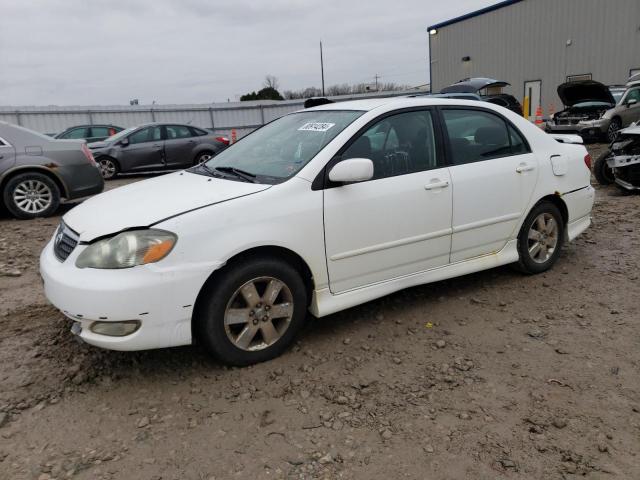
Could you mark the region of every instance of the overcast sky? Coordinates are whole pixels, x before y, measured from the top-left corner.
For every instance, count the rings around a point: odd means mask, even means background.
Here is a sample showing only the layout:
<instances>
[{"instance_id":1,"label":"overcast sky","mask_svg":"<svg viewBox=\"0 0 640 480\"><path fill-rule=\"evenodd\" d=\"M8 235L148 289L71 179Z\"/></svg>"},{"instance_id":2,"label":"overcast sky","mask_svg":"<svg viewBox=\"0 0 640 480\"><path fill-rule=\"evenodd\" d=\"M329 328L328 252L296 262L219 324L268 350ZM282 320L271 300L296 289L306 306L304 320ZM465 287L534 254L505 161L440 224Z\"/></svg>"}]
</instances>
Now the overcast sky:
<instances>
[{"instance_id":1,"label":"overcast sky","mask_svg":"<svg viewBox=\"0 0 640 480\"><path fill-rule=\"evenodd\" d=\"M281 91L320 85L318 40L323 40L326 84L372 82L377 73L382 81L416 86L428 82L428 51L427 26L498 2L494 0L421 0L369 1L326 0L319 2L284 0L240 0L228 1L196 0L0 0L0 105L90 105L127 104L130 99L139 98L141 103L205 103L237 100L239 95L261 88L265 74L278 77Z\"/></svg>"}]
</instances>

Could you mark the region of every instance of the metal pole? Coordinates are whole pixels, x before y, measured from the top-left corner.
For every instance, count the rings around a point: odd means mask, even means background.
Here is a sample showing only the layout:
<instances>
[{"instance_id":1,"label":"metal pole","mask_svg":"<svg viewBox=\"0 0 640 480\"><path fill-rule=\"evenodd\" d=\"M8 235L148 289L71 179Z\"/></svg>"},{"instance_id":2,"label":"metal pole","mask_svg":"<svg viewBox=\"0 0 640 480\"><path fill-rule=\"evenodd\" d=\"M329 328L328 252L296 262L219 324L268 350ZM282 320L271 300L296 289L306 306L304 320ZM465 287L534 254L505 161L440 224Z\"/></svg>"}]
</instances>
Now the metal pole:
<instances>
[{"instance_id":1,"label":"metal pole","mask_svg":"<svg viewBox=\"0 0 640 480\"><path fill-rule=\"evenodd\" d=\"M325 86L324 73L323 62L323 58L322 41L320 41L320 56L321 68L322 88L322 94L324 97L325 93Z\"/></svg>"}]
</instances>

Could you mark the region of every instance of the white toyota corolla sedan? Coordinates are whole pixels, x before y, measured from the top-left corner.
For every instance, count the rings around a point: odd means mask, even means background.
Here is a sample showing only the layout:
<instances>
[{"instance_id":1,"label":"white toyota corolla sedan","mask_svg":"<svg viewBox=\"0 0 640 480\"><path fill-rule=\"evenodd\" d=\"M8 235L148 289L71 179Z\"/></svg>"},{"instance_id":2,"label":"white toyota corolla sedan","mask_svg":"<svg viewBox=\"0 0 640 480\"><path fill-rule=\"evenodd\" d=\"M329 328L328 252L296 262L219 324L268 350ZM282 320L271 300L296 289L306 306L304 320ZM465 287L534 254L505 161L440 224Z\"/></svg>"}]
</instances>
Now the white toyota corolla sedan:
<instances>
[{"instance_id":1,"label":"white toyota corolla sedan","mask_svg":"<svg viewBox=\"0 0 640 480\"><path fill-rule=\"evenodd\" d=\"M576 137L550 136L515 113L489 103L412 97L334 103L290 114L260 128L202 165L112 190L95 197L68 212L40 258L47 299L74 321L72 331L86 342L101 347L120 350L139 350L199 343L225 363L241 366L273 358L288 348L309 313L321 317L412 286L513 263L528 274L548 270L558 258L563 242L572 240L589 226L595 190L590 186L590 156Z\"/></svg>"}]
</instances>

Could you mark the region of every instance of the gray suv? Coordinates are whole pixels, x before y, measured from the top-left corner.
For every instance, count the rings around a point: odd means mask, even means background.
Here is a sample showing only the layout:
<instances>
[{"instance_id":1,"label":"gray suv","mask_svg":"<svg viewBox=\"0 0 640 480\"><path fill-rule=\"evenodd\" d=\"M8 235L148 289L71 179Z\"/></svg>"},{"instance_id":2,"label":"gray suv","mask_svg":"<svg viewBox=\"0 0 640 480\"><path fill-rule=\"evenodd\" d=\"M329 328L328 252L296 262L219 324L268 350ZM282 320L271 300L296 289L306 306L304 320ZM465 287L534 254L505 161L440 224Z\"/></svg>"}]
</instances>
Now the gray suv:
<instances>
[{"instance_id":1,"label":"gray suv","mask_svg":"<svg viewBox=\"0 0 640 480\"><path fill-rule=\"evenodd\" d=\"M173 170L192 166L207 161L226 147L225 138L203 129L187 125L150 123L126 129L107 139L103 142L96 142L89 145L105 179L110 179L120 173L155 170Z\"/></svg>"},{"instance_id":2,"label":"gray suv","mask_svg":"<svg viewBox=\"0 0 640 480\"><path fill-rule=\"evenodd\" d=\"M0 201L16 218L25 219L49 216L56 211L62 198L69 200L76 199L99 193L104 189L104 183L99 170L84 140L57 140L22 127L4 122L0 122Z\"/></svg>"}]
</instances>

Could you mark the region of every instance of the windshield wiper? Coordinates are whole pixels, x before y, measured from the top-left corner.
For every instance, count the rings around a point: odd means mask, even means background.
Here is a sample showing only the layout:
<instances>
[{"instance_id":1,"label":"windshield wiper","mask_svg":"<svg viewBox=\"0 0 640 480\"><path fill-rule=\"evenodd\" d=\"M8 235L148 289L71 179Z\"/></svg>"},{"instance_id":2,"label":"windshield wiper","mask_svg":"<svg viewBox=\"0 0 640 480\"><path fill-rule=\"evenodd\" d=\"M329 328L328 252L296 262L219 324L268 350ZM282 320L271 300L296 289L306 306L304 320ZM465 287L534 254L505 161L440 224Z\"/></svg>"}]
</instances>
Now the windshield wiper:
<instances>
[{"instance_id":1,"label":"windshield wiper","mask_svg":"<svg viewBox=\"0 0 640 480\"><path fill-rule=\"evenodd\" d=\"M229 166L221 166L219 167L215 167L214 170L217 171L234 174L236 177L241 178L248 182L255 183L256 181L256 175L252 173L248 172L244 170Z\"/></svg>"},{"instance_id":2,"label":"windshield wiper","mask_svg":"<svg viewBox=\"0 0 640 480\"><path fill-rule=\"evenodd\" d=\"M203 169L212 176L214 177L223 178L224 176L210 168L206 163L202 163L197 166L201 167Z\"/></svg>"}]
</instances>

